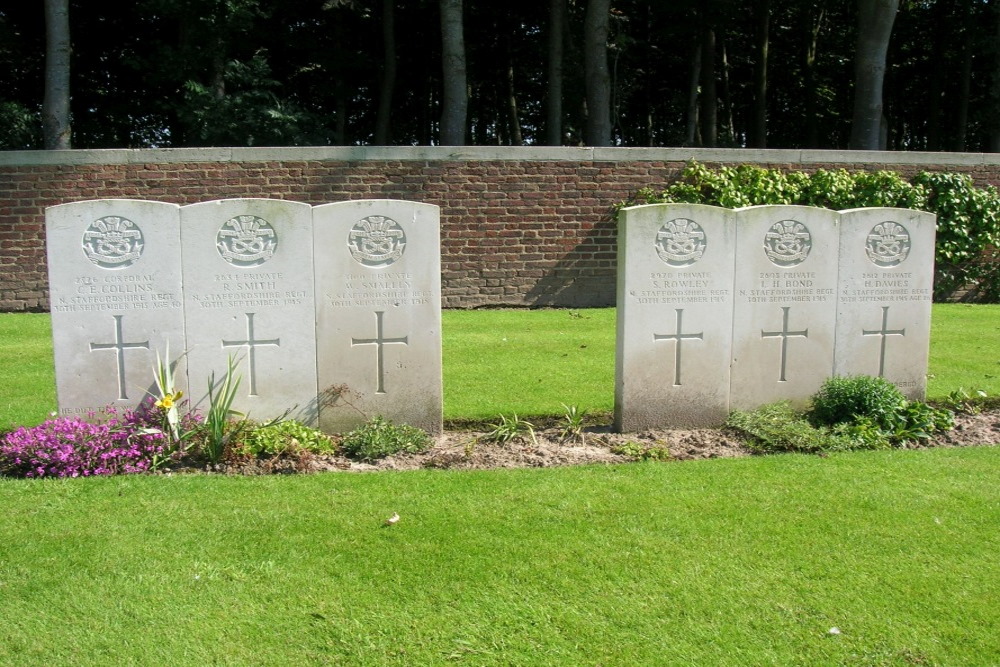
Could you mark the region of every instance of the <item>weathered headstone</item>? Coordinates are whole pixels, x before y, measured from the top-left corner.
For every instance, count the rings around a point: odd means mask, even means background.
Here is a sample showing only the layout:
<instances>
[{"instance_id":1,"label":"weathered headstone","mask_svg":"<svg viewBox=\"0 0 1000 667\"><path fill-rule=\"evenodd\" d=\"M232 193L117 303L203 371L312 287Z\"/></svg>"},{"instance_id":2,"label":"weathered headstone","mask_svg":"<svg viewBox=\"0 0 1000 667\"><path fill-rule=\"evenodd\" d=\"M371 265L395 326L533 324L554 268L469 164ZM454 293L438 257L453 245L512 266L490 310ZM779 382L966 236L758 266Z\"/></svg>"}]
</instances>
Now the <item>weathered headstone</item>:
<instances>
[{"instance_id":1,"label":"weathered headstone","mask_svg":"<svg viewBox=\"0 0 1000 667\"><path fill-rule=\"evenodd\" d=\"M213 373L217 384L225 375L230 356L238 360L241 383L233 408L261 421L285 414L311 425L316 421L316 374L311 207L307 204L269 199L229 199L189 205L181 208L184 279L184 296L191 395L198 398L197 407L207 409L204 389Z\"/></svg>"},{"instance_id":2,"label":"weathered headstone","mask_svg":"<svg viewBox=\"0 0 1000 667\"><path fill-rule=\"evenodd\" d=\"M439 207L406 201L366 200L327 204L314 208L316 263L316 310L321 429L339 433L353 428L378 415L436 433L442 430L442 402Z\"/></svg>"},{"instance_id":3,"label":"weathered headstone","mask_svg":"<svg viewBox=\"0 0 1000 667\"><path fill-rule=\"evenodd\" d=\"M791 206L758 206L738 210L731 402L732 409L750 409L769 402L787 400L801 407L833 372L837 289L838 283L839 216L836 212L818 208Z\"/></svg>"},{"instance_id":4,"label":"weathered headstone","mask_svg":"<svg viewBox=\"0 0 1000 667\"><path fill-rule=\"evenodd\" d=\"M628 432L659 426L709 426L722 424L729 411L729 367L732 338L734 258L736 238L735 215L730 209L688 204L664 204L626 208L619 214L615 421L617 429Z\"/></svg>"},{"instance_id":5,"label":"weathered headstone","mask_svg":"<svg viewBox=\"0 0 1000 667\"><path fill-rule=\"evenodd\" d=\"M134 408L153 390L157 352L164 360L168 352L175 362L184 349L184 322L181 295L181 268L178 206L164 202L108 199L63 204L46 209L46 235L55 365L59 412L64 415L101 415L105 407ZM179 359L174 371L181 379L185 376L184 358Z\"/></svg>"},{"instance_id":6,"label":"weathered headstone","mask_svg":"<svg viewBox=\"0 0 1000 667\"><path fill-rule=\"evenodd\" d=\"M933 214L913 210L871 208L842 211L835 371L837 375L867 375L884 377L894 383L908 398L922 400L925 396L930 329L936 218Z\"/></svg>"}]
</instances>

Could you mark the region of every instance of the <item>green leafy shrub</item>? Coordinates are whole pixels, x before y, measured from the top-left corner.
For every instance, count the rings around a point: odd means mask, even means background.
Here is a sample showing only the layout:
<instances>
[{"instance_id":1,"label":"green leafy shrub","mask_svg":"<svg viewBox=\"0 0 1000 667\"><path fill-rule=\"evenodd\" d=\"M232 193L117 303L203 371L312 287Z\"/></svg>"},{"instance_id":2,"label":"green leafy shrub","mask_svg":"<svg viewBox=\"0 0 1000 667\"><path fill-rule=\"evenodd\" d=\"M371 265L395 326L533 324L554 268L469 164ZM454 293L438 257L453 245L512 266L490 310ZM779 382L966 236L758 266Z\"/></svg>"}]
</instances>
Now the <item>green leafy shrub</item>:
<instances>
[{"instance_id":1,"label":"green leafy shrub","mask_svg":"<svg viewBox=\"0 0 1000 667\"><path fill-rule=\"evenodd\" d=\"M341 443L341 449L348 455L363 461L371 461L399 453L418 453L426 450L431 445L431 438L426 432L418 428L406 425L397 425L379 415L360 427L348 433Z\"/></svg>"},{"instance_id":2,"label":"green leafy shrub","mask_svg":"<svg viewBox=\"0 0 1000 667\"><path fill-rule=\"evenodd\" d=\"M895 443L902 443L911 441L928 439L935 433L949 430L954 427L954 414L950 410L932 407L923 402L913 401L904 404L897 412L896 419L888 433L890 440Z\"/></svg>"},{"instance_id":3,"label":"green leafy shrub","mask_svg":"<svg viewBox=\"0 0 1000 667\"><path fill-rule=\"evenodd\" d=\"M692 161L683 171L678 180L663 189L643 188L628 202L622 202L620 206L672 202L705 204L734 208L755 205L778 204L804 205L838 209L869 207L896 207L924 210L937 214L935 297L940 299L967 285L973 285L981 300L1000 303L1000 258L996 255L1000 244L1000 194L995 187L977 188L969 175L954 173L922 172L908 181L896 172L876 171L819 170L811 173L770 169L749 165L713 169Z\"/></svg>"},{"instance_id":4,"label":"green leafy shrub","mask_svg":"<svg viewBox=\"0 0 1000 667\"><path fill-rule=\"evenodd\" d=\"M856 434L814 425L805 417L793 410L787 401L765 405L753 411L733 411L727 420L726 426L739 432L746 437L750 448L759 453L790 452L815 453L878 446L878 442L863 443Z\"/></svg>"},{"instance_id":5,"label":"green leafy shrub","mask_svg":"<svg viewBox=\"0 0 1000 667\"><path fill-rule=\"evenodd\" d=\"M330 454L336 452L336 446L330 437L318 430L307 426L295 420L288 420L281 422L254 426L246 430L238 443L233 446L233 453L239 456L279 456L285 454L296 454L303 451L315 454Z\"/></svg>"},{"instance_id":6,"label":"green leafy shrub","mask_svg":"<svg viewBox=\"0 0 1000 667\"><path fill-rule=\"evenodd\" d=\"M808 416L814 424L831 426L837 424L857 422L860 418L870 420L875 426L883 430L891 430L898 419L897 413L906 403L905 397L896 386L884 378L859 375L844 377L834 377L827 379L812 399L812 406Z\"/></svg>"},{"instance_id":7,"label":"green leafy shrub","mask_svg":"<svg viewBox=\"0 0 1000 667\"><path fill-rule=\"evenodd\" d=\"M829 426L840 426L840 432L856 438L862 444L870 444L877 436L875 431L880 432L885 440L891 444L928 439L935 433L951 429L954 424L954 415L950 410L935 408L919 401L908 401L896 387L883 378L862 376L828 378L812 400L812 408L808 416L814 424Z\"/></svg>"}]
</instances>

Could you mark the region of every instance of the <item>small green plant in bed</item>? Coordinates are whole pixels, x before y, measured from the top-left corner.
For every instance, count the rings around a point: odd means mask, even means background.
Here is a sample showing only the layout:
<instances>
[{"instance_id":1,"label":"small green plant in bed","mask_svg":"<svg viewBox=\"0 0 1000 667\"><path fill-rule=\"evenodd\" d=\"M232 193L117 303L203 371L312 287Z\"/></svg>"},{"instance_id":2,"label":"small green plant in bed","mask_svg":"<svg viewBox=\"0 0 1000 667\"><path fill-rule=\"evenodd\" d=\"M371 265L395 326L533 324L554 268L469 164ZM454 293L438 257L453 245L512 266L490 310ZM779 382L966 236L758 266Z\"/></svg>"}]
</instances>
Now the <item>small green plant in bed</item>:
<instances>
[{"instance_id":1,"label":"small green plant in bed","mask_svg":"<svg viewBox=\"0 0 1000 667\"><path fill-rule=\"evenodd\" d=\"M585 441L584 428L584 424L587 413L586 409L580 409L575 405L569 405L563 404L564 413L560 421L560 436L564 441L569 440L578 440L582 445Z\"/></svg>"},{"instance_id":2,"label":"small green plant in bed","mask_svg":"<svg viewBox=\"0 0 1000 667\"><path fill-rule=\"evenodd\" d=\"M246 429L244 434L232 448L233 453L238 456L263 457L272 457L286 455L297 455L302 452L314 454L333 454L338 449L330 437L318 430L307 426L295 420L287 420L282 422L259 425Z\"/></svg>"},{"instance_id":3,"label":"small green plant in bed","mask_svg":"<svg viewBox=\"0 0 1000 667\"><path fill-rule=\"evenodd\" d=\"M638 442L630 441L611 447L610 451L615 454L624 456L633 461L668 461L672 459L669 449L665 444L659 444L648 447Z\"/></svg>"},{"instance_id":4,"label":"small green plant in bed","mask_svg":"<svg viewBox=\"0 0 1000 667\"><path fill-rule=\"evenodd\" d=\"M956 413L972 415L976 415L982 412L984 402L988 399L988 393L982 390L977 390L970 394L965 388L961 387L952 391L948 395L942 402L944 406Z\"/></svg>"},{"instance_id":5,"label":"small green plant in bed","mask_svg":"<svg viewBox=\"0 0 1000 667\"><path fill-rule=\"evenodd\" d=\"M522 437L527 436L535 443L535 436L534 425L530 422L521 418L515 413L510 417L503 414L498 415L498 421L490 425L492 429L483 436L483 440L500 444L506 444Z\"/></svg>"},{"instance_id":6,"label":"small green plant in bed","mask_svg":"<svg viewBox=\"0 0 1000 667\"><path fill-rule=\"evenodd\" d=\"M862 448L862 433L852 434L837 432L826 427L813 425L806 417L795 411L786 401L766 405L751 411L734 411L727 420L726 426L744 435L750 448L761 453L786 452L815 453ZM873 439L866 444L872 448L877 448L882 439Z\"/></svg>"},{"instance_id":7,"label":"small green plant in bed","mask_svg":"<svg viewBox=\"0 0 1000 667\"><path fill-rule=\"evenodd\" d=\"M363 461L371 461L399 453L421 453L431 446L431 438L424 430L408 425L398 425L380 416L376 416L363 425L345 435L341 443L341 448L347 455Z\"/></svg>"}]
</instances>

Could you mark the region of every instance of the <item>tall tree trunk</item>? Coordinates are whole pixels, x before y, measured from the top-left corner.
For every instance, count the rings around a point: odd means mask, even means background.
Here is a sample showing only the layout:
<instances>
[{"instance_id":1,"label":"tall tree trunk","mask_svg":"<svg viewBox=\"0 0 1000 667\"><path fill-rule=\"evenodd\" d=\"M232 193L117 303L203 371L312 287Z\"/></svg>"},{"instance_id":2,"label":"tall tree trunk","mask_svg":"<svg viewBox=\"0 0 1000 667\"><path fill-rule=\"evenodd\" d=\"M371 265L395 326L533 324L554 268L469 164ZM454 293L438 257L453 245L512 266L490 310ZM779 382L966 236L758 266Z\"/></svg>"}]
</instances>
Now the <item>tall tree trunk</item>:
<instances>
[{"instance_id":1,"label":"tall tree trunk","mask_svg":"<svg viewBox=\"0 0 1000 667\"><path fill-rule=\"evenodd\" d=\"M756 0L754 8L756 14L755 21L756 61L754 65L754 98L749 143L751 147L763 149L767 147L767 78L769 43L770 0Z\"/></svg>"},{"instance_id":2,"label":"tall tree trunk","mask_svg":"<svg viewBox=\"0 0 1000 667\"><path fill-rule=\"evenodd\" d=\"M989 107L991 111L989 116L990 122L988 145L989 152L1000 152L1000 0L991 0L990 7L994 23L993 30L994 38L993 42L992 79L990 83L989 96L990 103Z\"/></svg>"},{"instance_id":3,"label":"tall tree trunk","mask_svg":"<svg viewBox=\"0 0 1000 667\"><path fill-rule=\"evenodd\" d=\"M804 76L806 125L806 148L820 148L819 131L819 113L816 77L816 62L818 51L818 40L825 14L825 9L820 2L815 10L808 8L803 10L808 22L808 40L805 58Z\"/></svg>"},{"instance_id":4,"label":"tall tree trunk","mask_svg":"<svg viewBox=\"0 0 1000 667\"><path fill-rule=\"evenodd\" d=\"M348 96L347 91L345 66L339 61L331 72L333 80L332 84L334 95L334 107L335 119L333 131L333 144L342 146L348 144L347 131L348 126L347 121ZM333 29L335 44L345 44L345 27L343 21L335 21Z\"/></svg>"},{"instance_id":5,"label":"tall tree trunk","mask_svg":"<svg viewBox=\"0 0 1000 667\"><path fill-rule=\"evenodd\" d=\"M611 144L610 89L610 77L607 58L607 40L609 29L610 0L587 0L585 20L585 79L587 114L585 141L590 146L607 146Z\"/></svg>"},{"instance_id":6,"label":"tall tree trunk","mask_svg":"<svg viewBox=\"0 0 1000 667\"><path fill-rule=\"evenodd\" d=\"M378 106L374 139L375 145L388 145L391 141L391 112L397 68L395 32L394 28L395 0L383 0L382 9L383 66L381 76Z\"/></svg>"},{"instance_id":7,"label":"tall tree trunk","mask_svg":"<svg viewBox=\"0 0 1000 667\"><path fill-rule=\"evenodd\" d=\"M347 99L346 88L342 73L339 73L334 83L335 97L335 120L333 141L334 145L342 146L347 145L348 141L347 134Z\"/></svg>"},{"instance_id":8,"label":"tall tree trunk","mask_svg":"<svg viewBox=\"0 0 1000 667\"><path fill-rule=\"evenodd\" d=\"M966 40L963 47L962 64L960 75L960 89L957 103L956 134L954 150L958 152L963 152L967 150L966 144L970 95L970 85L973 54L969 41L970 33L966 32Z\"/></svg>"},{"instance_id":9,"label":"tall tree trunk","mask_svg":"<svg viewBox=\"0 0 1000 667\"><path fill-rule=\"evenodd\" d=\"M44 149L71 149L70 100L70 56L71 50L68 0L45 0L46 45L45 82L42 117L43 123Z\"/></svg>"},{"instance_id":10,"label":"tall tree trunk","mask_svg":"<svg viewBox=\"0 0 1000 667\"><path fill-rule=\"evenodd\" d=\"M883 87L888 46L895 17L898 10L899 0L858 0L859 15L855 70L855 93L850 142L850 148L857 150L876 150L881 146L883 110Z\"/></svg>"},{"instance_id":11,"label":"tall tree trunk","mask_svg":"<svg viewBox=\"0 0 1000 667\"><path fill-rule=\"evenodd\" d=\"M688 102L686 118L687 122L685 146L695 146L700 144L699 123L699 84L701 68L701 45L697 44L692 51L689 81Z\"/></svg>"},{"instance_id":12,"label":"tall tree trunk","mask_svg":"<svg viewBox=\"0 0 1000 667\"><path fill-rule=\"evenodd\" d=\"M702 32L700 119L702 141L701 145L705 147L716 147L718 134L717 130L718 126L717 120L718 106L716 87L715 42L715 31L713 26L705 25Z\"/></svg>"},{"instance_id":13,"label":"tall tree trunk","mask_svg":"<svg viewBox=\"0 0 1000 667\"><path fill-rule=\"evenodd\" d=\"M468 103L468 97L463 24L463 11L462 0L440 0L441 27L442 35L443 93L440 135L440 144L455 146L465 144Z\"/></svg>"},{"instance_id":14,"label":"tall tree trunk","mask_svg":"<svg viewBox=\"0 0 1000 667\"><path fill-rule=\"evenodd\" d=\"M735 142L736 134L733 111L733 103L731 93L729 74L729 65L726 41L723 39L720 50L721 54L721 59L720 94L719 99L722 115L721 127L723 131L723 141L727 144L732 146Z\"/></svg>"},{"instance_id":15,"label":"tall tree trunk","mask_svg":"<svg viewBox=\"0 0 1000 667\"><path fill-rule=\"evenodd\" d=\"M225 100L226 93L225 72L225 56L224 51L225 47L220 38L217 48L213 53L210 63L210 87L213 99L217 102L221 102Z\"/></svg>"},{"instance_id":16,"label":"tall tree trunk","mask_svg":"<svg viewBox=\"0 0 1000 667\"><path fill-rule=\"evenodd\" d=\"M563 58L564 52L563 39L565 30L566 12L566 0L550 0L549 9L548 58L547 68L548 72L546 95L546 144L553 146L560 146L563 142L562 118L563 114Z\"/></svg>"},{"instance_id":17,"label":"tall tree trunk","mask_svg":"<svg viewBox=\"0 0 1000 667\"><path fill-rule=\"evenodd\" d=\"M655 95L653 87L654 83L653 78L649 73L653 71L655 59L653 50L652 7L647 3L645 14L644 29L644 62L643 67L645 74L643 78L643 102L645 121L643 145L653 147L655 131L654 120Z\"/></svg>"},{"instance_id":18,"label":"tall tree trunk","mask_svg":"<svg viewBox=\"0 0 1000 667\"><path fill-rule=\"evenodd\" d=\"M517 146L523 145L523 141L516 96L513 59L512 54L508 53L509 62L506 71L506 85L505 96L507 100L507 106L508 118L510 126L510 144Z\"/></svg>"}]
</instances>

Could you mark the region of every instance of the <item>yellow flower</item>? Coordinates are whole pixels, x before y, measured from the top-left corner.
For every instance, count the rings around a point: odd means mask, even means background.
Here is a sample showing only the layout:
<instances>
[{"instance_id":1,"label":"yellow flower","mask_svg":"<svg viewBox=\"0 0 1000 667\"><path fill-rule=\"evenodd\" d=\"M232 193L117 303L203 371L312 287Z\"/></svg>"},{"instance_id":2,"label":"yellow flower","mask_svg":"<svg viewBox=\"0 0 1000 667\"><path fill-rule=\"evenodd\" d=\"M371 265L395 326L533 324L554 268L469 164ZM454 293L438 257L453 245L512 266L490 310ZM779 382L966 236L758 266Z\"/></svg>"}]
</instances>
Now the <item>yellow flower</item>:
<instances>
[{"instance_id":1,"label":"yellow flower","mask_svg":"<svg viewBox=\"0 0 1000 667\"><path fill-rule=\"evenodd\" d=\"M167 411L172 410L175 406L175 402L179 400L183 393L179 391L174 394L167 394L155 402L155 406Z\"/></svg>"}]
</instances>

